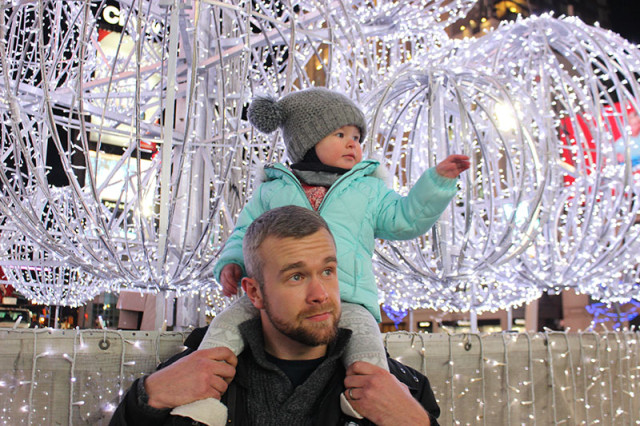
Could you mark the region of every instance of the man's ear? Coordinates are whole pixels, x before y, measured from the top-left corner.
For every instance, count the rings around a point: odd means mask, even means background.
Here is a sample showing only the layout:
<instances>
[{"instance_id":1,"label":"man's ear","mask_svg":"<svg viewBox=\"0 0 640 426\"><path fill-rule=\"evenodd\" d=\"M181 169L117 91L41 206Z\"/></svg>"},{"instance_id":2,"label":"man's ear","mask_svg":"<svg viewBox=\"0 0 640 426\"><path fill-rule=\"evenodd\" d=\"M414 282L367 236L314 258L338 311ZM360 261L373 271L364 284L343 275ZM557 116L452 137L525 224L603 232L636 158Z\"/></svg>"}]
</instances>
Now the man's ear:
<instances>
[{"instance_id":1,"label":"man's ear","mask_svg":"<svg viewBox=\"0 0 640 426\"><path fill-rule=\"evenodd\" d=\"M258 281L252 278L247 277L243 277L241 283L242 288L254 306L258 309L262 309L263 305L263 298L261 289Z\"/></svg>"}]
</instances>

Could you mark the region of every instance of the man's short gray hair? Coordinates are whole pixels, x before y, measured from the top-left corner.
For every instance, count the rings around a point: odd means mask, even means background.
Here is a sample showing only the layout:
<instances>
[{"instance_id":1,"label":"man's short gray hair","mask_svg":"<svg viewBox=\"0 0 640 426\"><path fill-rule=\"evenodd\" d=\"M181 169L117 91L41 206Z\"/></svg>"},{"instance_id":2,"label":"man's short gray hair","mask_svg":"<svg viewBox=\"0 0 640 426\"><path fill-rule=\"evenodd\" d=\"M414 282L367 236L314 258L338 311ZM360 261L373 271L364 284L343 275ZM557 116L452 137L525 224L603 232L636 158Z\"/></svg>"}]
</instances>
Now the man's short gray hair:
<instances>
[{"instance_id":1,"label":"man's short gray hair","mask_svg":"<svg viewBox=\"0 0 640 426\"><path fill-rule=\"evenodd\" d=\"M261 245L267 237L299 239L314 234L324 228L331 234L327 223L316 211L297 206L290 205L270 210L264 213L252 222L247 229L243 241L243 254L246 272L248 277L256 279L262 287L263 281L263 275L262 271L264 262L258 251Z\"/></svg>"}]
</instances>

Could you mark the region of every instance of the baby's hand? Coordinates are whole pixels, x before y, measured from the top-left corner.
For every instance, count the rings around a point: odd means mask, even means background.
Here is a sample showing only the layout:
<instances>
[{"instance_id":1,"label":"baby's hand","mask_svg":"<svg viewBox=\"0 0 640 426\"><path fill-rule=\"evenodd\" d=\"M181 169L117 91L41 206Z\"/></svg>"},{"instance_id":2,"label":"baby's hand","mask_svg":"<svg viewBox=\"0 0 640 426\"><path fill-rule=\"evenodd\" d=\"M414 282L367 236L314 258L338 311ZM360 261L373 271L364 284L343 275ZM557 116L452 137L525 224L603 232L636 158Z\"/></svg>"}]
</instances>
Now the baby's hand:
<instances>
[{"instance_id":1,"label":"baby's hand","mask_svg":"<svg viewBox=\"0 0 640 426\"><path fill-rule=\"evenodd\" d=\"M220 276L220 280L223 287L223 294L228 297L230 297L237 294L237 287L238 283L242 277L242 269L238 264L231 263L224 266L221 272Z\"/></svg>"},{"instance_id":2,"label":"baby's hand","mask_svg":"<svg viewBox=\"0 0 640 426\"><path fill-rule=\"evenodd\" d=\"M454 154L455 155L450 155L443 161L436 165L436 172L441 176L448 178L457 178L461 172L467 170L470 166L470 160L468 156L464 155L460 155Z\"/></svg>"}]
</instances>

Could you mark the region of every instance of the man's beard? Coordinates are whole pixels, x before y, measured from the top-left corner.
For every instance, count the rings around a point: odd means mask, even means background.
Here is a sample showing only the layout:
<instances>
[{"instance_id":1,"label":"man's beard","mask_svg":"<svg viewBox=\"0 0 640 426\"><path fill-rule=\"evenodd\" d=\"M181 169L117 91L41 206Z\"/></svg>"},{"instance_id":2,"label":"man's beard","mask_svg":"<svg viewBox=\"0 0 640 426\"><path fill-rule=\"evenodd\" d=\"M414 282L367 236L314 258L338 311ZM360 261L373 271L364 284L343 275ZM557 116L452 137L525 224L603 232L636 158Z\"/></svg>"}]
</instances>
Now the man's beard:
<instances>
[{"instance_id":1,"label":"man's beard","mask_svg":"<svg viewBox=\"0 0 640 426\"><path fill-rule=\"evenodd\" d=\"M287 321L277 317L273 312L267 298L266 294L264 294L264 307L267 316L273 325L279 332L293 340L308 346L316 346L328 344L334 340L337 335L339 316L339 310L334 303L330 301L318 307L313 308L300 313L294 321ZM307 321L305 326L304 319L315 314L323 313L331 310L330 315L333 320L331 324L327 324L327 320L316 323Z\"/></svg>"}]
</instances>

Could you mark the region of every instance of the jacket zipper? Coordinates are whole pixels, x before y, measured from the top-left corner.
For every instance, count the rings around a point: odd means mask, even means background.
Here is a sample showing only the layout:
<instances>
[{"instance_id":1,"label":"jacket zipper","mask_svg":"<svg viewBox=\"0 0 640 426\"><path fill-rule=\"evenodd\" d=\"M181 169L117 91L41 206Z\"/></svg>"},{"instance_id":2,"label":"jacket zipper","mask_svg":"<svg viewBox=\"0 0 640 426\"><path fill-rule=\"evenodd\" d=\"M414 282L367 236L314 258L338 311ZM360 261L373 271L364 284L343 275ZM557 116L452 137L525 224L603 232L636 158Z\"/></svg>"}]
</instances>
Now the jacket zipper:
<instances>
[{"instance_id":1,"label":"jacket zipper","mask_svg":"<svg viewBox=\"0 0 640 426\"><path fill-rule=\"evenodd\" d=\"M352 169L348 172L341 176L329 189L325 195L321 203L318 208L318 214L320 212L330 194L334 189L336 187L349 177L350 175L354 174L359 171L364 170L372 165L372 163L368 163L367 165L357 169Z\"/></svg>"}]
</instances>

